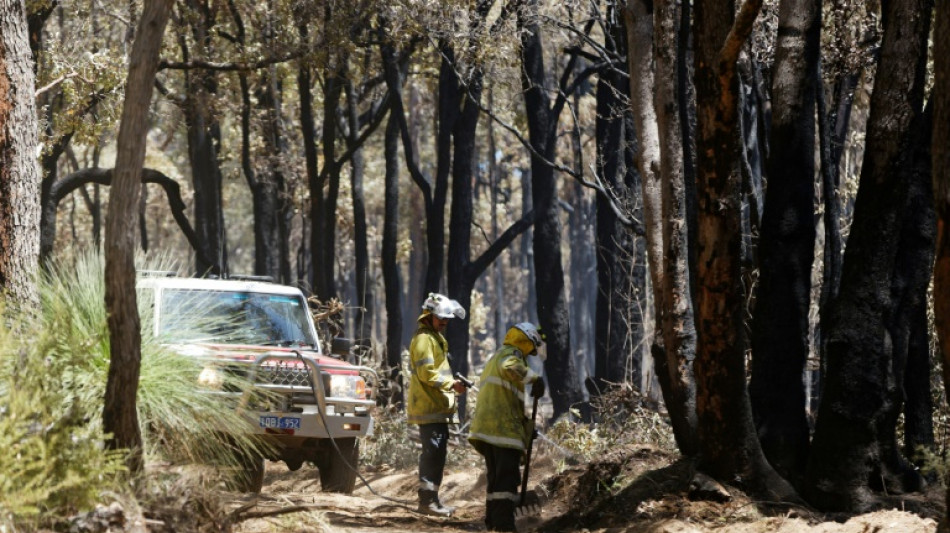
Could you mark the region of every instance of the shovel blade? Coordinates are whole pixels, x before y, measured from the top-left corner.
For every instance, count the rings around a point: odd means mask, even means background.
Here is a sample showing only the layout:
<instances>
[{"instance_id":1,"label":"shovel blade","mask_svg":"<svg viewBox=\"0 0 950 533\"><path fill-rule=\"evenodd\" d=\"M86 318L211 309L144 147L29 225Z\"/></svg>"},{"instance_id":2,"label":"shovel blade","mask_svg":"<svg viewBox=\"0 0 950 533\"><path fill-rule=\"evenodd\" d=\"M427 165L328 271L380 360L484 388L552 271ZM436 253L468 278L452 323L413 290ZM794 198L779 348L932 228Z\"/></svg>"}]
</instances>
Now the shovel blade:
<instances>
[{"instance_id":1,"label":"shovel blade","mask_svg":"<svg viewBox=\"0 0 950 533\"><path fill-rule=\"evenodd\" d=\"M541 499L537 493L533 490L525 493L522 503L515 508L515 518L520 519L540 516L542 511Z\"/></svg>"}]
</instances>

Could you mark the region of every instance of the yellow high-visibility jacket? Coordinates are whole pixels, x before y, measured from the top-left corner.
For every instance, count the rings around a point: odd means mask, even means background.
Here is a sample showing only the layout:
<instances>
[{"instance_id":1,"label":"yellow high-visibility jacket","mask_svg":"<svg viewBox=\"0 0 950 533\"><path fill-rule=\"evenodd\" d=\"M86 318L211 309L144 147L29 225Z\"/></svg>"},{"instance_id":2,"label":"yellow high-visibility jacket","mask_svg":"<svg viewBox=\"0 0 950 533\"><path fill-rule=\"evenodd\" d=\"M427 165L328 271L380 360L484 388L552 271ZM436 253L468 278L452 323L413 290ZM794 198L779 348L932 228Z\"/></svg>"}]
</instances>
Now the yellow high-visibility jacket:
<instances>
[{"instance_id":1,"label":"yellow high-visibility jacket","mask_svg":"<svg viewBox=\"0 0 950 533\"><path fill-rule=\"evenodd\" d=\"M456 397L452 389L454 380L447 355L447 342L443 336L428 325L421 323L410 344L410 380L407 412L408 422L412 424L447 423L457 423L457 404Z\"/></svg>"},{"instance_id":2,"label":"yellow high-visibility jacket","mask_svg":"<svg viewBox=\"0 0 950 533\"><path fill-rule=\"evenodd\" d=\"M538 376L528 366L526 354L534 349L533 343L519 330L511 327L506 335L503 346L486 364L481 374L475 412L470 429L469 441L474 445L477 440L501 447L525 451L530 437L529 421L525 415L525 385L534 381Z\"/></svg>"}]
</instances>

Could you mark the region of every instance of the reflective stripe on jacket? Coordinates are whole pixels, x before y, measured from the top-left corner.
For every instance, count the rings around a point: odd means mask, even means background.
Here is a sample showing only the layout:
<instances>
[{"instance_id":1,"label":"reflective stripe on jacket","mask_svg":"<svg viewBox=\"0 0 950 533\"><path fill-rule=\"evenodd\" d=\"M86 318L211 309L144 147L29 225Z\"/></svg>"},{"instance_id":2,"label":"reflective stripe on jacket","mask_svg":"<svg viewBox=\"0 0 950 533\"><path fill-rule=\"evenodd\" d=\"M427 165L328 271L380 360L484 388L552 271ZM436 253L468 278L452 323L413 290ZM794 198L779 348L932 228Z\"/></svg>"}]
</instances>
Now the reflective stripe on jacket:
<instances>
[{"instance_id":1,"label":"reflective stripe on jacket","mask_svg":"<svg viewBox=\"0 0 950 533\"><path fill-rule=\"evenodd\" d=\"M528 366L524 350L530 350L533 346L524 334L517 330L509 330L504 346L487 362L481 374L475 412L471 426L469 440L473 444L477 441L482 441L499 447L525 450L529 438L525 408L525 384L534 382L537 376Z\"/></svg>"},{"instance_id":2,"label":"reflective stripe on jacket","mask_svg":"<svg viewBox=\"0 0 950 533\"><path fill-rule=\"evenodd\" d=\"M456 398L452 388L454 381L447 355L447 342L443 336L428 325L421 324L413 338L410 347L410 380L407 412L408 422L412 424L447 423L457 423L456 412Z\"/></svg>"}]
</instances>

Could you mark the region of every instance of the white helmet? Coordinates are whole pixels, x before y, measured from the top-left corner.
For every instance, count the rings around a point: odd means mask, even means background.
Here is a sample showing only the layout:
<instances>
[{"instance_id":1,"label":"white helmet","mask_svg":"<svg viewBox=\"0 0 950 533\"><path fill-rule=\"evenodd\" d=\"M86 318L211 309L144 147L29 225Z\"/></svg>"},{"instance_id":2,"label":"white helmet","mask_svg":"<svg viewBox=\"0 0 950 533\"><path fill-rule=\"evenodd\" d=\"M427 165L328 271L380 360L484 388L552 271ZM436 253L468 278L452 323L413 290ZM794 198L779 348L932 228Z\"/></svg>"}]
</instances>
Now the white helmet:
<instances>
[{"instance_id":1,"label":"white helmet","mask_svg":"<svg viewBox=\"0 0 950 533\"><path fill-rule=\"evenodd\" d=\"M536 350L544 345L544 336L538 327L529 322L522 322L512 326L525 334L534 345Z\"/></svg>"},{"instance_id":2,"label":"white helmet","mask_svg":"<svg viewBox=\"0 0 950 533\"><path fill-rule=\"evenodd\" d=\"M466 310L455 300L438 293L430 293L422 306L423 311L427 311L442 319L447 319L455 317L462 319L466 318Z\"/></svg>"}]
</instances>

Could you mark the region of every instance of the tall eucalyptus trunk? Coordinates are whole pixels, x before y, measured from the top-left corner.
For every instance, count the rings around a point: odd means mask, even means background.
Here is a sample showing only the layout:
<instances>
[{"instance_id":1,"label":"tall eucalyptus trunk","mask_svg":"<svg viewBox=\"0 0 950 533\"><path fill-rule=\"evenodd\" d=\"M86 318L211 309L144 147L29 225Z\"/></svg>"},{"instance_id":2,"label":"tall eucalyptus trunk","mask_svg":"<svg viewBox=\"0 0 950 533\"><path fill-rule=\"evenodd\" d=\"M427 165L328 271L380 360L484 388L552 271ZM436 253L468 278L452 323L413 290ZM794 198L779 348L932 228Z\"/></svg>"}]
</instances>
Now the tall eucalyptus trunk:
<instances>
[{"instance_id":1,"label":"tall eucalyptus trunk","mask_svg":"<svg viewBox=\"0 0 950 533\"><path fill-rule=\"evenodd\" d=\"M798 486L807 460L809 436L803 375L810 348L808 339L811 298L811 274L816 230L814 213L815 153L816 124L815 117L822 4L817 0L783 0L780 7L779 30L773 78L770 152L766 165L769 178L759 243L759 276L751 334L752 357L750 392L756 428L766 457L781 475Z\"/></svg>"},{"instance_id":2,"label":"tall eucalyptus trunk","mask_svg":"<svg viewBox=\"0 0 950 533\"><path fill-rule=\"evenodd\" d=\"M39 297L33 277L39 264L40 210L38 203L41 178L35 156L38 143L38 129L35 100L35 73L28 40L27 21L24 3L19 1L0 3L0 244L3 251L0 258L0 290L17 304L29 307L38 302Z\"/></svg>"},{"instance_id":3,"label":"tall eucalyptus trunk","mask_svg":"<svg viewBox=\"0 0 950 533\"><path fill-rule=\"evenodd\" d=\"M896 308L890 289L902 230L908 186L899 170L913 149L913 132L920 127L924 89L927 42L932 4L931 0L897 0L884 4L882 48L872 95L865 150L853 220L844 259L840 293L831 310L830 328L827 332L826 375L806 473L808 501L819 508L857 512L874 505L874 491L883 478L889 491L897 484L906 489L910 479L893 479L880 434L892 431L895 381L903 374L903 362L895 360L894 341L886 325Z\"/></svg>"}]
</instances>

